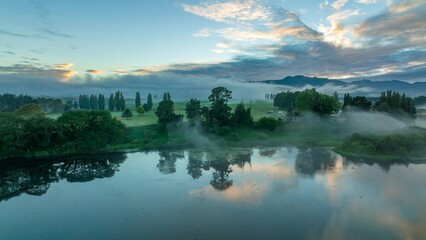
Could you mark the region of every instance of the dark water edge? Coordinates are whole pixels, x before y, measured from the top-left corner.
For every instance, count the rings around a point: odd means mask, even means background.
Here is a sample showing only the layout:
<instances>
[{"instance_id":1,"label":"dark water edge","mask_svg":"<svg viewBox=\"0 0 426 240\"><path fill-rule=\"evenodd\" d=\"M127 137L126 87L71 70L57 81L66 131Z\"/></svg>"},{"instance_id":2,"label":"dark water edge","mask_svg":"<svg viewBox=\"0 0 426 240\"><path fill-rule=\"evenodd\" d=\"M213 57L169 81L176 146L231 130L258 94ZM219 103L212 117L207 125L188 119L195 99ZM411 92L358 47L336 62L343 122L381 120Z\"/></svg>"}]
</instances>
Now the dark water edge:
<instances>
[{"instance_id":1,"label":"dark water edge","mask_svg":"<svg viewBox=\"0 0 426 240\"><path fill-rule=\"evenodd\" d=\"M213 148L91 155L49 159L39 164L31 161L0 168L0 232L4 239L166 239L325 239L421 239L425 237L426 214L425 163L358 162L347 159L324 147L298 148L288 147L284 148Z\"/></svg>"}]
</instances>

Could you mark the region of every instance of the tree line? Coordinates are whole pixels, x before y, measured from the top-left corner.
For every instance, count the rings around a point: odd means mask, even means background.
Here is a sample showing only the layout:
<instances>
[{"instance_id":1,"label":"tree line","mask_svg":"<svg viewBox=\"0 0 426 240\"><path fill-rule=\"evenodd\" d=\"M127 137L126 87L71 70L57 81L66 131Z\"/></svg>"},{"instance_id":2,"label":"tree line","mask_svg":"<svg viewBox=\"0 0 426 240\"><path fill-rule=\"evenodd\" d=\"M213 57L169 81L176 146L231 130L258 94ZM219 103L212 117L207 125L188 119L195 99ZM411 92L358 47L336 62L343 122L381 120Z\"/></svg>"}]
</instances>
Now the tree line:
<instances>
[{"instance_id":1,"label":"tree line","mask_svg":"<svg viewBox=\"0 0 426 240\"><path fill-rule=\"evenodd\" d=\"M337 93L331 96L317 92L315 88L311 89L307 89L303 91L299 91L293 92L289 91L276 94L274 101L274 106L282 109L287 110L287 114L293 116L297 116L304 112L309 111L322 115L329 115L338 112L340 109L341 105L340 105Z\"/></svg>"},{"instance_id":2,"label":"tree line","mask_svg":"<svg viewBox=\"0 0 426 240\"><path fill-rule=\"evenodd\" d=\"M276 94L274 101L274 106L286 110L288 115L298 115L305 111L310 111L322 115L328 115L336 113L340 110L344 111L351 107L366 111L377 111L386 112L392 114L407 114L411 116L415 116L416 112L415 104L420 105L422 101L422 96L418 97L414 99L398 92L394 91L390 91L382 92L379 98L374 103L364 96L352 96L348 93L345 93L343 99L343 105L339 101L338 94L335 93L331 96L319 93L314 89L307 89L301 92L291 92L289 91Z\"/></svg>"},{"instance_id":3,"label":"tree line","mask_svg":"<svg viewBox=\"0 0 426 240\"><path fill-rule=\"evenodd\" d=\"M110 144L121 143L124 139L124 124L112 117L111 112L98 110L88 111L84 111L78 110L65 112L55 120L44 116L43 112L39 106L35 104L24 105L20 110L13 113L0 112L0 155L11 157L29 156L46 153L67 154L84 152L88 152L101 149Z\"/></svg>"},{"instance_id":4,"label":"tree line","mask_svg":"<svg viewBox=\"0 0 426 240\"><path fill-rule=\"evenodd\" d=\"M0 94L0 112L12 112L17 110L23 106L31 103L38 104L45 112L50 113L60 113L64 111L64 105L61 99L54 98L50 98L42 97L34 98L28 95L16 95L8 93Z\"/></svg>"}]
</instances>

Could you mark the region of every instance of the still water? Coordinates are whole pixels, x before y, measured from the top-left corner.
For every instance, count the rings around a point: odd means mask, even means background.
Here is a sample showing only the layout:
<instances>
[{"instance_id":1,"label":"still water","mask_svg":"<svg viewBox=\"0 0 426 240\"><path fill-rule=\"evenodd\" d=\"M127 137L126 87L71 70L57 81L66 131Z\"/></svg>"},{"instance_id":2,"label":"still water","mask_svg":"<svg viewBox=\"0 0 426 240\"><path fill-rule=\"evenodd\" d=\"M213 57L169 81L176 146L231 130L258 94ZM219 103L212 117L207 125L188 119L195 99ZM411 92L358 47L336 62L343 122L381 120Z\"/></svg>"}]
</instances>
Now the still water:
<instances>
[{"instance_id":1,"label":"still water","mask_svg":"<svg viewBox=\"0 0 426 240\"><path fill-rule=\"evenodd\" d=\"M190 150L89 156L49 161L40 166L3 164L0 169L0 239L285 239L426 239L426 164L388 164L382 165L352 162L326 148L299 149L295 148L241 149L226 149Z\"/></svg>"}]
</instances>

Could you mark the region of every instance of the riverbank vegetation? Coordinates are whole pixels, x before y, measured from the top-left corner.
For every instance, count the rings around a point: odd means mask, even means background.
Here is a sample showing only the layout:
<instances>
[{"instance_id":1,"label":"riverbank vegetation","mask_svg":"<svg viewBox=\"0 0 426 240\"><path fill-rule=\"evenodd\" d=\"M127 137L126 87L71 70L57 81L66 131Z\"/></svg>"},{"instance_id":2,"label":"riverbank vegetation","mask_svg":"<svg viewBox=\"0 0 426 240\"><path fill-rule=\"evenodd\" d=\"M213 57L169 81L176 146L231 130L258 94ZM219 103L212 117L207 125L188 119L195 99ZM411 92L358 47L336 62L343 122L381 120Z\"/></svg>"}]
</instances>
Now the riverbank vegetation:
<instances>
[{"instance_id":1,"label":"riverbank vegetation","mask_svg":"<svg viewBox=\"0 0 426 240\"><path fill-rule=\"evenodd\" d=\"M138 91L134 100L134 106L127 104L122 92L118 91L111 95L107 102L103 95L80 95L78 101L66 100L63 114L45 114L45 110L38 104L39 98L35 99L29 96L5 94L0 96L0 105L4 111L0 113L0 158L13 158L22 157L31 158L88 153L122 151L128 149L142 149L146 150L191 147L203 147L240 146L253 147L290 145L297 146L307 146L318 145L336 147L337 151L347 155L355 155L386 159L417 156L416 150L423 148L422 142L424 132L419 128L404 129L395 134L392 128L396 121L398 126L412 122L416 114L414 100L402 94L394 92L383 93L374 104L364 97L345 94L341 104L337 93L331 96L319 93L314 89L308 89L301 92L283 92L276 95L273 104L269 102L231 103L233 92L223 87L213 88L206 102L194 98L185 103L175 103L169 93L165 93L161 101L154 105L152 95L148 93L147 102L143 104ZM388 131L383 131L375 135L371 134L377 127L373 120L378 116L390 121ZM403 122L395 119L408 118ZM108 108L109 110L93 110ZM341 109L345 110L340 114Z\"/></svg>"}]
</instances>

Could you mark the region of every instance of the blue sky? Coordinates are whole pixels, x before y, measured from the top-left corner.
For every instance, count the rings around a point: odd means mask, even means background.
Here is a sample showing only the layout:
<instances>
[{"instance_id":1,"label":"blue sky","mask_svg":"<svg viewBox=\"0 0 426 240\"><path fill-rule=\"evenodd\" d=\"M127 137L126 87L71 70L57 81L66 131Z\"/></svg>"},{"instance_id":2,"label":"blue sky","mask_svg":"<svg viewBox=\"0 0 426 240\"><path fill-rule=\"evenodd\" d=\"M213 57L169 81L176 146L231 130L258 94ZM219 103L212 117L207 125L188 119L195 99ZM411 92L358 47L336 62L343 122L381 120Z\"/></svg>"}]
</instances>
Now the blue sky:
<instances>
[{"instance_id":1,"label":"blue sky","mask_svg":"<svg viewBox=\"0 0 426 240\"><path fill-rule=\"evenodd\" d=\"M122 87L132 89L137 84L155 87L167 86L184 88L210 86L222 81L238 82L280 78L290 75L302 75L352 80L356 79L426 81L426 0L227 0L211 1L169 0L147 1L105 1L3 0L0 4L0 82L4 87L4 91L22 91L31 93L35 88L41 93L53 86L61 89L81 87L107 89Z\"/></svg>"}]
</instances>

